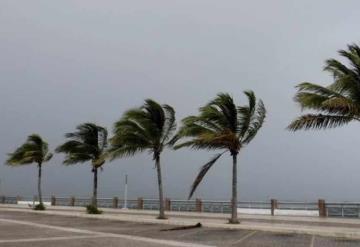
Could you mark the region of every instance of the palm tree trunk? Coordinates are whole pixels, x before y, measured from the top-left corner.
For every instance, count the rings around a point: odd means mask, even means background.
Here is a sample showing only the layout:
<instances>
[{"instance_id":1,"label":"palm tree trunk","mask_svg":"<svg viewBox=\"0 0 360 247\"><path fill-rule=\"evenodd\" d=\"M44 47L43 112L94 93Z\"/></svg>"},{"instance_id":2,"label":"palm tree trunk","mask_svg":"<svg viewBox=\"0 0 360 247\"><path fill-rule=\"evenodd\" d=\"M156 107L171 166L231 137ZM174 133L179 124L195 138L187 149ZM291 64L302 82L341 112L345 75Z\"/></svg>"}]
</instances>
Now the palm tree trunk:
<instances>
[{"instance_id":1,"label":"palm tree trunk","mask_svg":"<svg viewBox=\"0 0 360 247\"><path fill-rule=\"evenodd\" d=\"M42 198L41 183L42 168L41 163L38 163L38 190L39 204L42 204L43 203Z\"/></svg>"},{"instance_id":2,"label":"palm tree trunk","mask_svg":"<svg viewBox=\"0 0 360 247\"><path fill-rule=\"evenodd\" d=\"M96 207L97 207L97 191L98 175L98 168L94 167L93 166L93 171L94 175L93 180L93 190L92 205Z\"/></svg>"},{"instance_id":3,"label":"palm tree trunk","mask_svg":"<svg viewBox=\"0 0 360 247\"><path fill-rule=\"evenodd\" d=\"M158 181L159 199L159 214L158 219L166 219L164 207L163 189L162 183L162 179L160 161L160 155L156 155L155 162L155 163L157 170Z\"/></svg>"},{"instance_id":4,"label":"palm tree trunk","mask_svg":"<svg viewBox=\"0 0 360 247\"><path fill-rule=\"evenodd\" d=\"M232 156L233 160L232 185L232 191L231 210L231 218L229 221L229 223L234 224L238 224L239 222L237 214L237 153L233 153Z\"/></svg>"}]
</instances>

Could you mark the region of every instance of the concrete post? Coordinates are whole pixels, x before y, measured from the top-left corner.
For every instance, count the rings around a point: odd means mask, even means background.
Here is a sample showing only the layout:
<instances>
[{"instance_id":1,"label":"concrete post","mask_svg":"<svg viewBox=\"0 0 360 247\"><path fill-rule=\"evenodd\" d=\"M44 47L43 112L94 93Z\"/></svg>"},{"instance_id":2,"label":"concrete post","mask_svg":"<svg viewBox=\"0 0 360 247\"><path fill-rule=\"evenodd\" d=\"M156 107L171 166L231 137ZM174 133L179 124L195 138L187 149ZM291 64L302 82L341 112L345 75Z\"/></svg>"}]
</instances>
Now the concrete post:
<instances>
[{"instance_id":1,"label":"concrete post","mask_svg":"<svg viewBox=\"0 0 360 247\"><path fill-rule=\"evenodd\" d=\"M327 215L326 208L326 204L324 199L319 199L318 202L319 216L322 217L326 217Z\"/></svg>"},{"instance_id":2,"label":"concrete post","mask_svg":"<svg viewBox=\"0 0 360 247\"><path fill-rule=\"evenodd\" d=\"M114 208L118 208L118 197L113 197L112 203L112 207Z\"/></svg>"},{"instance_id":3,"label":"concrete post","mask_svg":"<svg viewBox=\"0 0 360 247\"><path fill-rule=\"evenodd\" d=\"M51 206L56 206L56 198L53 194L53 196L51 196Z\"/></svg>"},{"instance_id":4,"label":"concrete post","mask_svg":"<svg viewBox=\"0 0 360 247\"><path fill-rule=\"evenodd\" d=\"M275 214L275 209L279 208L278 207L278 203L276 199L271 199L271 215L274 216Z\"/></svg>"},{"instance_id":5,"label":"concrete post","mask_svg":"<svg viewBox=\"0 0 360 247\"><path fill-rule=\"evenodd\" d=\"M202 200L198 198L196 200L196 212L202 212Z\"/></svg>"},{"instance_id":6,"label":"concrete post","mask_svg":"<svg viewBox=\"0 0 360 247\"><path fill-rule=\"evenodd\" d=\"M171 211L171 200L168 198L166 198L165 201L165 210L167 211Z\"/></svg>"},{"instance_id":7,"label":"concrete post","mask_svg":"<svg viewBox=\"0 0 360 247\"><path fill-rule=\"evenodd\" d=\"M140 209L144 209L144 201L142 197L139 197L138 200L137 205L137 207L140 211Z\"/></svg>"},{"instance_id":8,"label":"concrete post","mask_svg":"<svg viewBox=\"0 0 360 247\"><path fill-rule=\"evenodd\" d=\"M70 198L70 206L75 206L75 197L73 196L71 197Z\"/></svg>"}]
</instances>

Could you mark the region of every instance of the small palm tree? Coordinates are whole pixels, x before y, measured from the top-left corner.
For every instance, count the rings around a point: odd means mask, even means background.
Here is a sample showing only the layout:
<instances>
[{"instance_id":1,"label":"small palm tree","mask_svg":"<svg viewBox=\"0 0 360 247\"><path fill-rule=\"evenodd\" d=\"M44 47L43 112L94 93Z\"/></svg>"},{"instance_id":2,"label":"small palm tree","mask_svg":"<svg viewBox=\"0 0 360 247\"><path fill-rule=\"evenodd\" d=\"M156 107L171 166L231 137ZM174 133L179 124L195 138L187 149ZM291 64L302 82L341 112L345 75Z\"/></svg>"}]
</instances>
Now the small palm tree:
<instances>
[{"instance_id":1,"label":"small palm tree","mask_svg":"<svg viewBox=\"0 0 360 247\"><path fill-rule=\"evenodd\" d=\"M160 157L163 150L168 144L171 137L176 128L175 117L175 111L170 105L161 105L151 99L147 99L142 107L129 110L122 117L114 126L114 136L110 139L111 143L111 147L109 152L112 159L128 156L132 156L140 152L147 150L151 153L157 170L159 197L159 219L165 219L163 190L161 168L160 161Z\"/></svg>"},{"instance_id":2,"label":"small palm tree","mask_svg":"<svg viewBox=\"0 0 360 247\"><path fill-rule=\"evenodd\" d=\"M77 127L75 132L65 134L65 137L69 139L68 141L56 148L56 152L67 154L63 163L67 165L86 162L91 160L91 170L93 173L93 189L92 206L97 207L97 196L98 174L98 169L104 165L105 161L105 150L107 146L107 130L103 127L97 125L93 123L85 123L78 126Z\"/></svg>"},{"instance_id":3,"label":"small palm tree","mask_svg":"<svg viewBox=\"0 0 360 247\"><path fill-rule=\"evenodd\" d=\"M343 57L348 60L348 66L334 59L327 60L324 70L330 72L334 78L334 82L326 87L311 83L305 82L298 85L298 91L295 97L295 101L300 105L302 109L307 109L317 112L303 115L293 121L288 127L289 130L295 131L303 129L322 129L341 126L355 120L360 122L360 49L357 44L348 45L347 50L340 50L339 54Z\"/></svg>"},{"instance_id":4,"label":"small palm tree","mask_svg":"<svg viewBox=\"0 0 360 247\"><path fill-rule=\"evenodd\" d=\"M38 191L39 203L42 207L43 204L41 187L42 167L43 163L47 162L52 158L53 154L49 152L48 143L43 140L40 136L36 134L31 134L33 135L28 136L27 141L19 147L12 153L8 154L10 156L6 162L8 165L15 166L37 163L38 167Z\"/></svg>"},{"instance_id":5,"label":"small palm tree","mask_svg":"<svg viewBox=\"0 0 360 247\"><path fill-rule=\"evenodd\" d=\"M232 201L231 206L232 210L230 223L239 223L237 216L237 156L240 150L252 140L262 125L264 120L266 111L263 103L260 99L257 103L255 95L252 91L246 91L244 92L248 99L248 105L242 106L236 106L232 97L228 94L222 93L218 94L216 98L200 109L200 114L197 116L189 116L182 120L183 125L180 129L174 141L175 142L182 138L190 138L179 144L174 147L176 149L184 147L190 147L194 149L203 149L212 150L219 149L225 151L216 156L203 166L192 185L189 197L189 200L208 171L214 164L225 152L229 152L232 157L233 161L232 194Z\"/></svg>"}]
</instances>

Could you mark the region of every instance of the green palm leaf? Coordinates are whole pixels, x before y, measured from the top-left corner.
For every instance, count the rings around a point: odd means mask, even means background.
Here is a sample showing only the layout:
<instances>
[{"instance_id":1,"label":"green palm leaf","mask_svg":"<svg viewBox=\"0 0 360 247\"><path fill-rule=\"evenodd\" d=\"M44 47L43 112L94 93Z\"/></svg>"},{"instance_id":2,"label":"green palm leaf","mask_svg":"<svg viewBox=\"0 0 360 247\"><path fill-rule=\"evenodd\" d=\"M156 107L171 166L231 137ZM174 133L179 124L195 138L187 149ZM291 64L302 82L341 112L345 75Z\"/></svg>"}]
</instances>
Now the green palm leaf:
<instances>
[{"instance_id":1,"label":"green palm leaf","mask_svg":"<svg viewBox=\"0 0 360 247\"><path fill-rule=\"evenodd\" d=\"M347 60L349 65L346 65L335 59L327 59L324 70L330 72L334 78L334 82L326 87L310 83L302 83L297 86L298 90L294 100L299 103L302 109L309 109L317 113L306 114L294 120L288 127L289 130L295 131L303 129L323 129L341 126L355 120L360 120L360 49L356 44L348 45L347 50L340 50L339 54Z\"/></svg>"}]
</instances>

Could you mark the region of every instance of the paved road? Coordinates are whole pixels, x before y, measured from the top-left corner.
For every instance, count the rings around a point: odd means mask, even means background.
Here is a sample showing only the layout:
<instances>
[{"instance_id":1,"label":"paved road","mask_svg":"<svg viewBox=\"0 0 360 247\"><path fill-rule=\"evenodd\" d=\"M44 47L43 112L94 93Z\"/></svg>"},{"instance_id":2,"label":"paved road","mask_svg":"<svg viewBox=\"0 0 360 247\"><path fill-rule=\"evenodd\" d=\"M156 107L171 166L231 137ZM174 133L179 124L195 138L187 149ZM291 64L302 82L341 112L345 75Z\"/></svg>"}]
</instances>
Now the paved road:
<instances>
[{"instance_id":1,"label":"paved road","mask_svg":"<svg viewBox=\"0 0 360 247\"><path fill-rule=\"evenodd\" d=\"M38 247L46 246L59 247L67 246L72 247L96 247L100 246L121 247L151 247L160 246L198 247L221 246L262 247L274 246L279 247L351 247L360 246L360 240L345 240L333 238L315 237L310 235L282 234L271 233L255 231L203 228L192 229L188 230L166 231L160 231L173 227L168 225L146 224L106 220L35 214L30 212L20 212L0 211L0 247L7 247L36 245Z\"/></svg>"}]
</instances>

